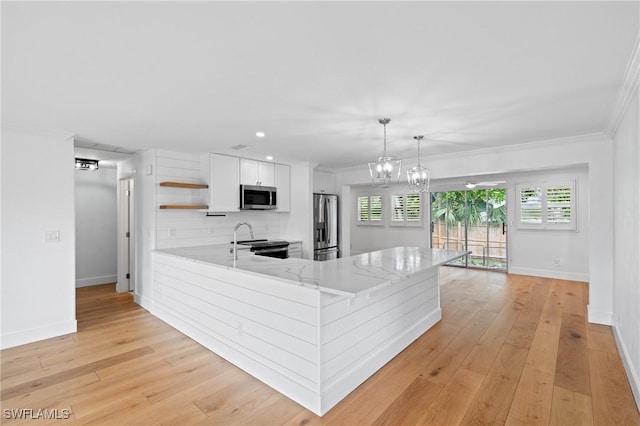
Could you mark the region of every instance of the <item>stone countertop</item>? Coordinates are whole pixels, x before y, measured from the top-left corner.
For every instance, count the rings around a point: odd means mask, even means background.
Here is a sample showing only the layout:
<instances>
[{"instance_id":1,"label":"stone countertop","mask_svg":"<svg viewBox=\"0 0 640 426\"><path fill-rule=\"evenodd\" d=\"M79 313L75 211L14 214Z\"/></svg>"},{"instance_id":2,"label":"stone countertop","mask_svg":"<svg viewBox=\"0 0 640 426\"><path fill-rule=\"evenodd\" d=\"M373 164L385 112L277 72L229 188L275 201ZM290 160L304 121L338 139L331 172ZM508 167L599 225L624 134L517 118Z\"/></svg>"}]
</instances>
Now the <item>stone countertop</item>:
<instances>
[{"instance_id":1,"label":"stone countertop","mask_svg":"<svg viewBox=\"0 0 640 426\"><path fill-rule=\"evenodd\" d=\"M230 252L231 245L225 244L156 250L155 252L204 263L209 263L230 270L238 270L282 280L297 285L307 286L324 292L352 297L357 297L411 277L415 274L433 268L470 253L469 251L445 250L403 246L380 250L348 257L329 260L323 262L304 259L279 259L254 255L248 250L239 250L238 255L239 259L234 261Z\"/></svg>"}]
</instances>

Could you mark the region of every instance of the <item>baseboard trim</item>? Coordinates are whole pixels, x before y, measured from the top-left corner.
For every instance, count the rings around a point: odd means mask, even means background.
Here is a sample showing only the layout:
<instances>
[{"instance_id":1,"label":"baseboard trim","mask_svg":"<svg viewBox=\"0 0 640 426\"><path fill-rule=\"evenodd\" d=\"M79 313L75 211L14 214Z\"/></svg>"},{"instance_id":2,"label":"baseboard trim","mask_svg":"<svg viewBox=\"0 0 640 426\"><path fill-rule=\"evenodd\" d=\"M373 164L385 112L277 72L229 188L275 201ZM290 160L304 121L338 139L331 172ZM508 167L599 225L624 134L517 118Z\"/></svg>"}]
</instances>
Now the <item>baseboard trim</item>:
<instances>
[{"instance_id":1,"label":"baseboard trim","mask_svg":"<svg viewBox=\"0 0 640 426\"><path fill-rule=\"evenodd\" d=\"M613 326L613 329L615 341L622 359L624 368L633 393L638 410L640 411L640 377L638 373L634 368L631 362L631 358L623 339L622 338L617 327Z\"/></svg>"},{"instance_id":2,"label":"baseboard trim","mask_svg":"<svg viewBox=\"0 0 640 426\"><path fill-rule=\"evenodd\" d=\"M538 269L518 267L509 267L509 273L512 274L534 276L546 278L559 279L572 281L587 282L589 281L589 274L568 272L551 270Z\"/></svg>"},{"instance_id":3,"label":"baseboard trim","mask_svg":"<svg viewBox=\"0 0 640 426\"><path fill-rule=\"evenodd\" d=\"M36 328L22 330L15 332L4 334L0 337L0 349L5 349L30 343L76 332L77 330L77 322L75 319L70 321L65 321Z\"/></svg>"},{"instance_id":4,"label":"baseboard trim","mask_svg":"<svg viewBox=\"0 0 640 426\"><path fill-rule=\"evenodd\" d=\"M589 305L587 305L588 315L588 322L593 323L611 326L613 323L613 315L611 312L599 311L594 309Z\"/></svg>"},{"instance_id":5,"label":"baseboard trim","mask_svg":"<svg viewBox=\"0 0 640 426\"><path fill-rule=\"evenodd\" d=\"M105 284L116 283L118 277L114 274L115 275L110 275L93 277L80 279L76 279L76 288L91 286L96 285Z\"/></svg>"}]
</instances>

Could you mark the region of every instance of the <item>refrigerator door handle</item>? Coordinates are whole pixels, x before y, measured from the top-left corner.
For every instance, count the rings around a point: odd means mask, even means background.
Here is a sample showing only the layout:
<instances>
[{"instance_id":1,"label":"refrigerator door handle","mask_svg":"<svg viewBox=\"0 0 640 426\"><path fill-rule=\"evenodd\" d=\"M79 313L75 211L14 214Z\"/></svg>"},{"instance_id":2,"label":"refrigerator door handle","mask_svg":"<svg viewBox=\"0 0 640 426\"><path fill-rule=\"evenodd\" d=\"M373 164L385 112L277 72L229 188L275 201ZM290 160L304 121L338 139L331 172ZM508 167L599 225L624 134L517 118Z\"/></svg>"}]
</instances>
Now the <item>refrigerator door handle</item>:
<instances>
[{"instance_id":1,"label":"refrigerator door handle","mask_svg":"<svg viewBox=\"0 0 640 426\"><path fill-rule=\"evenodd\" d=\"M329 209L329 199L327 198L326 197L324 206L325 210L325 233L327 241L327 245L331 247L331 234L329 231L331 228Z\"/></svg>"}]
</instances>

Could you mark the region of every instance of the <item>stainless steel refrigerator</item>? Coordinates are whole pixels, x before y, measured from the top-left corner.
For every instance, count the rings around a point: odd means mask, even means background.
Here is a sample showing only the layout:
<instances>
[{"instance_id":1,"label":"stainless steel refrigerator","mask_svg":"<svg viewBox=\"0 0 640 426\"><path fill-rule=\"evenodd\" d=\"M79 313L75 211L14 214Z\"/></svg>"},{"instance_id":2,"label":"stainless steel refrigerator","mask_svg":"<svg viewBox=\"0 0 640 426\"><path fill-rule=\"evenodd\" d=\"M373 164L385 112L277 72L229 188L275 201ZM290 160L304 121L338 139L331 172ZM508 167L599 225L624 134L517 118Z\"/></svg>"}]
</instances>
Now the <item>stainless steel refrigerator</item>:
<instances>
[{"instance_id":1,"label":"stainless steel refrigerator","mask_svg":"<svg viewBox=\"0 0 640 426\"><path fill-rule=\"evenodd\" d=\"M322 261L332 259L339 257L338 230L338 195L314 194L314 260Z\"/></svg>"}]
</instances>

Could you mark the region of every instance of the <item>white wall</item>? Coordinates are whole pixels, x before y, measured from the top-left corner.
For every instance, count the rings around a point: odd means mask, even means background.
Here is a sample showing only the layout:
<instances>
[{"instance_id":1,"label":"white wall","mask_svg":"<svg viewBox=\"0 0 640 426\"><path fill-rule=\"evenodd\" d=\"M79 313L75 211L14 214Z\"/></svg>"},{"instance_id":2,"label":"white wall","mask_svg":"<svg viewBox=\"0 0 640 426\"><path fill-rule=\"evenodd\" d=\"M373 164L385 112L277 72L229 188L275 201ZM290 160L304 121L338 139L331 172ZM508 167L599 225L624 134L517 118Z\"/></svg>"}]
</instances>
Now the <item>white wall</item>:
<instances>
[{"instance_id":1,"label":"white wall","mask_svg":"<svg viewBox=\"0 0 640 426\"><path fill-rule=\"evenodd\" d=\"M117 233L116 229L117 217L116 205L117 197L117 176L116 169L102 167L95 171L75 170L75 212L76 246L76 287L116 282L117 265L116 256L117 250L116 239Z\"/></svg>"},{"instance_id":2,"label":"white wall","mask_svg":"<svg viewBox=\"0 0 640 426\"><path fill-rule=\"evenodd\" d=\"M585 167L553 170L531 173L520 173L508 178L507 203L509 223L509 239L508 244L509 272L518 274L562 279L578 281L589 281L589 185L588 172ZM575 181L576 213L577 228L573 230L535 230L518 228L516 214L517 192L516 188L518 184L524 184L540 182L550 183L571 181Z\"/></svg>"},{"instance_id":3,"label":"white wall","mask_svg":"<svg viewBox=\"0 0 640 426\"><path fill-rule=\"evenodd\" d=\"M573 168L580 164L588 168L588 216L587 228L589 269L588 276L590 287L589 320L593 322L610 325L612 321L613 309L613 228L611 210L613 200L612 141L604 135L588 135L544 142L518 145L499 149L481 150L463 153L422 158L421 163L432 170L432 180L472 176L479 177L487 174L516 173L547 169L556 169ZM365 165L361 167L341 170L337 172L338 186L369 183L369 176ZM407 162L402 167L411 167L415 164ZM349 233L350 229L344 228L342 233Z\"/></svg>"},{"instance_id":4,"label":"white wall","mask_svg":"<svg viewBox=\"0 0 640 426\"><path fill-rule=\"evenodd\" d=\"M76 332L75 307L75 238L74 215L74 163L73 140L70 135L42 135L30 134L2 127L2 230L1 253L2 258L1 285L1 348L6 348L69 333ZM45 233L58 232L59 242L45 242Z\"/></svg>"},{"instance_id":5,"label":"white wall","mask_svg":"<svg viewBox=\"0 0 640 426\"><path fill-rule=\"evenodd\" d=\"M635 94L614 137L614 195L613 216L614 224L614 329L616 338L635 397L637 404L640 410L640 250L639 246L640 236L640 102L637 88Z\"/></svg>"}]
</instances>

